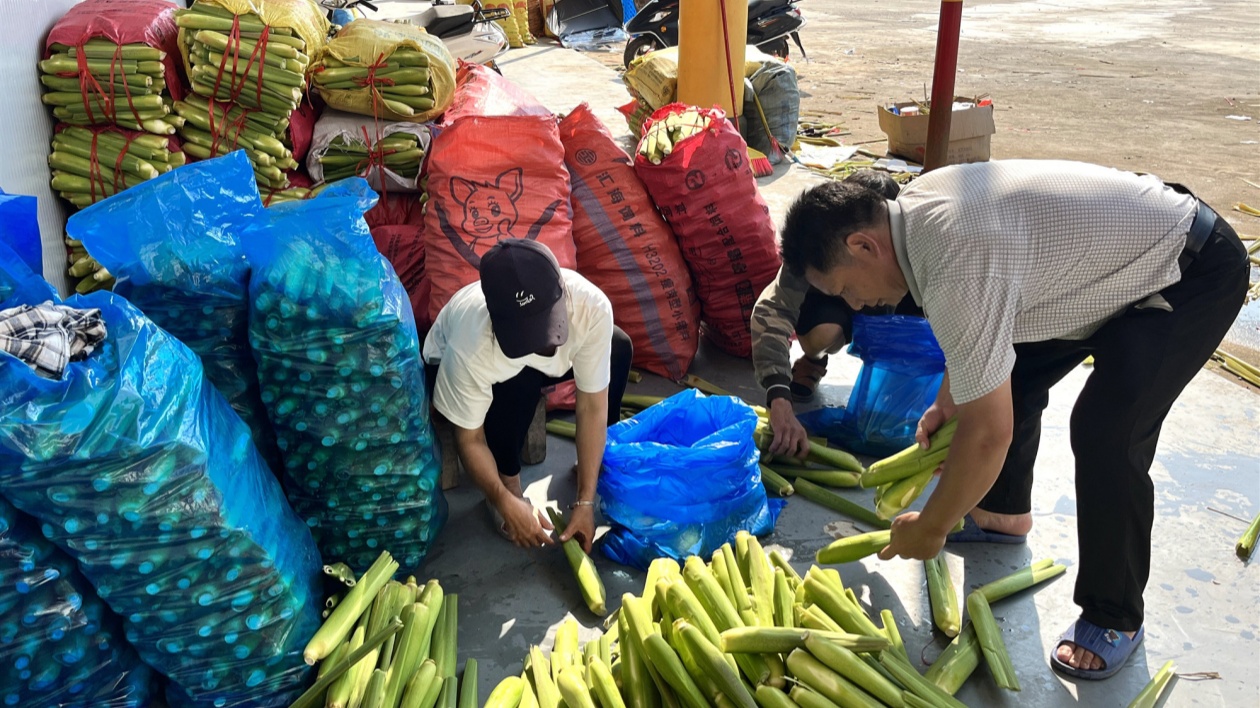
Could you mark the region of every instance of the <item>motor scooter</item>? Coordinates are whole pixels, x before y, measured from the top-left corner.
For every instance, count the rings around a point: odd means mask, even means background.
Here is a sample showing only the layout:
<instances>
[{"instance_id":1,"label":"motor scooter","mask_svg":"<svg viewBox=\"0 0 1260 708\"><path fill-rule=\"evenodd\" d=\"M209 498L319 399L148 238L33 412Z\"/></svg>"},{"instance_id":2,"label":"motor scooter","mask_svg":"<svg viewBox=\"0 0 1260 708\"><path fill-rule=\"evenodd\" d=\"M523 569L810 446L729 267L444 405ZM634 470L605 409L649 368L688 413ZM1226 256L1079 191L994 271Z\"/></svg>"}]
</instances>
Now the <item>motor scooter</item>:
<instances>
[{"instance_id":1,"label":"motor scooter","mask_svg":"<svg viewBox=\"0 0 1260 708\"><path fill-rule=\"evenodd\" d=\"M798 34L806 21L800 10L794 6L802 0L749 0L747 43L771 55L787 58L789 50L788 37L794 41L804 59L808 59ZM631 37L626 46L623 60L626 67L638 56L678 44L678 25L680 0L651 0L623 27Z\"/></svg>"}]
</instances>

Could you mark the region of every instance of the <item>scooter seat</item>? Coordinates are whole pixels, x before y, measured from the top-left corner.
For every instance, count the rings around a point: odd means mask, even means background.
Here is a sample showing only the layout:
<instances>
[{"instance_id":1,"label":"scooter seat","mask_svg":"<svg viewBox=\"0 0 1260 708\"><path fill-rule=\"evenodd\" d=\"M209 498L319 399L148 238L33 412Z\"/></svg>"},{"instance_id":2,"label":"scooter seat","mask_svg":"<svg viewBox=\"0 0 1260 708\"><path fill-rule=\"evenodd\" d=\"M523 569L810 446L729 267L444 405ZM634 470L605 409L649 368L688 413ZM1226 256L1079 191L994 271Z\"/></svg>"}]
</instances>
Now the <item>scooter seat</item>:
<instances>
[{"instance_id":1,"label":"scooter seat","mask_svg":"<svg viewBox=\"0 0 1260 708\"><path fill-rule=\"evenodd\" d=\"M439 38L447 37L464 33L474 24L474 8L469 5L435 5L430 8L432 16L426 19L425 29L431 34Z\"/></svg>"},{"instance_id":2,"label":"scooter seat","mask_svg":"<svg viewBox=\"0 0 1260 708\"><path fill-rule=\"evenodd\" d=\"M750 19L762 17L777 8L789 4L784 0L749 0L748 15Z\"/></svg>"}]
</instances>

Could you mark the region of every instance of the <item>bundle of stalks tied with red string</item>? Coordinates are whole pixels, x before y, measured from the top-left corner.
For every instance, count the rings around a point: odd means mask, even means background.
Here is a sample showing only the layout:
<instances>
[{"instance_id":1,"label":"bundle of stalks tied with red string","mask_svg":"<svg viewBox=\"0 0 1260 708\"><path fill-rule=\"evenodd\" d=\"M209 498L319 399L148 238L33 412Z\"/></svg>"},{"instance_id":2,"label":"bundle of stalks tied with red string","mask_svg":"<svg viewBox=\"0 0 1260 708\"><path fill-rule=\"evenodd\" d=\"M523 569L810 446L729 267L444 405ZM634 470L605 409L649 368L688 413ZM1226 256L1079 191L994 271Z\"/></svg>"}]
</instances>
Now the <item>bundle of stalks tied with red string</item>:
<instances>
[{"instance_id":1,"label":"bundle of stalks tied with red string","mask_svg":"<svg viewBox=\"0 0 1260 708\"><path fill-rule=\"evenodd\" d=\"M109 126L82 127L59 124L53 137L48 161L51 168L51 187L77 208L87 207L134 185L165 173L185 163L186 158L177 139Z\"/></svg>"},{"instance_id":2,"label":"bundle of stalks tied with red string","mask_svg":"<svg viewBox=\"0 0 1260 708\"><path fill-rule=\"evenodd\" d=\"M367 117L330 109L325 111L315 126L311 149L307 157L307 169L316 182L331 182L354 176L366 177L373 189L384 192L417 192L421 164L430 142L429 126L403 121L380 121Z\"/></svg>"},{"instance_id":3,"label":"bundle of stalks tied with red string","mask_svg":"<svg viewBox=\"0 0 1260 708\"><path fill-rule=\"evenodd\" d=\"M71 8L50 30L39 66L44 89L43 102L52 107L55 118L74 126L113 125L160 135L173 135L182 121L172 113L172 100L183 97L183 87L178 68L174 6L164 0L89 0Z\"/></svg>"},{"instance_id":4,"label":"bundle of stalks tied with red string","mask_svg":"<svg viewBox=\"0 0 1260 708\"><path fill-rule=\"evenodd\" d=\"M414 25L367 20L358 20L346 26L328 44L312 68L312 81L329 107L386 121L426 122L438 116L450 105L455 89L454 59L440 41Z\"/></svg>"},{"instance_id":5,"label":"bundle of stalks tied with red string","mask_svg":"<svg viewBox=\"0 0 1260 708\"><path fill-rule=\"evenodd\" d=\"M247 151L260 186L280 191L290 186L285 171L298 168L289 138L290 118L303 100L311 58L323 45L329 25L314 0L199 0L176 14L180 46L193 94L173 104L175 112L186 121L179 131L189 155L202 160L242 149Z\"/></svg>"}]
</instances>

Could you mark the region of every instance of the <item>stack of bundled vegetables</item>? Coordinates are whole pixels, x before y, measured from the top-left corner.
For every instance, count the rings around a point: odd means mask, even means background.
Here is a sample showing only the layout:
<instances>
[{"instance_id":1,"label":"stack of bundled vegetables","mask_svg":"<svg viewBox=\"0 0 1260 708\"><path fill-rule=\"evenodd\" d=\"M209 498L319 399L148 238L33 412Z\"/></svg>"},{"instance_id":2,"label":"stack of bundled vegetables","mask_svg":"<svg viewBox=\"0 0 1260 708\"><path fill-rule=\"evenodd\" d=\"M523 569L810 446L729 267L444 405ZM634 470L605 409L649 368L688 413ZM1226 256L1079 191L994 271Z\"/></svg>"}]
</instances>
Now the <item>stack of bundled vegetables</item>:
<instances>
[{"instance_id":1,"label":"stack of bundled vegetables","mask_svg":"<svg viewBox=\"0 0 1260 708\"><path fill-rule=\"evenodd\" d=\"M51 185L62 197L78 208L87 207L127 188L165 173L185 163L185 155L178 141L173 138L110 127L80 127L60 124L52 140L52 151L48 159L52 172Z\"/></svg>"},{"instance_id":2,"label":"stack of bundled vegetables","mask_svg":"<svg viewBox=\"0 0 1260 708\"><path fill-rule=\"evenodd\" d=\"M61 122L79 126L108 125L160 135L172 135L181 122L171 114L171 99L182 98L184 91L177 69L174 6L163 0L132 0L122 3L111 0L89 0L70 9L51 29L45 43L45 58L40 63L40 79L46 90L43 99Z\"/></svg>"},{"instance_id":3,"label":"stack of bundled vegetables","mask_svg":"<svg viewBox=\"0 0 1260 708\"><path fill-rule=\"evenodd\" d=\"M284 170L297 169L288 132L291 116L303 99L311 56L321 49L329 26L318 5L310 0L199 0L177 14L179 43L194 95L175 103L175 111L187 121L181 130L189 154L204 159L242 148L249 154L260 186L284 190L290 185Z\"/></svg>"},{"instance_id":4,"label":"stack of bundled vegetables","mask_svg":"<svg viewBox=\"0 0 1260 708\"><path fill-rule=\"evenodd\" d=\"M523 674L502 680L489 699L488 708L551 707L557 706L617 708L659 705L699 708L733 706L741 708L829 708L833 706L962 706L952 695L987 654L988 627L967 627L925 677L912 667L891 614L885 609L877 626L835 571L813 567L802 578L777 551L766 555L755 537L742 533L706 561L693 555L682 566L667 558L652 562L642 596L624 595L615 625L579 649L576 623L571 619L559 626L549 661L536 646L530 649ZM1047 561L981 588L972 595L987 605L1063 572Z\"/></svg>"},{"instance_id":5,"label":"stack of bundled vegetables","mask_svg":"<svg viewBox=\"0 0 1260 708\"><path fill-rule=\"evenodd\" d=\"M390 579L399 567L388 552L382 552L364 575L356 580L340 563L338 568L326 567L326 572L337 575L347 586L345 593L332 596L328 602L334 605L326 621L307 645L304 654L308 665L320 662L317 682L292 704L291 708L365 706L372 708L422 708L466 706L477 708L477 663L472 658L466 662L462 691L457 683L458 594L445 594L437 580L431 580L421 587L413 576L403 583Z\"/></svg>"},{"instance_id":6,"label":"stack of bundled vegetables","mask_svg":"<svg viewBox=\"0 0 1260 708\"><path fill-rule=\"evenodd\" d=\"M45 44L45 59L39 63L44 91L42 99L59 121L49 157L53 189L78 209L88 206L185 163L178 141L169 138L184 121L172 112L172 98L182 98L184 91L177 71L175 9L164 0L137 0L120 4L106 0L90 0L72 8L51 30ZM79 279L80 293L107 286L108 277L81 257L71 262L71 275Z\"/></svg>"},{"instance_id":7,"label":"stack of bundled vegetables","mask_svg":"<svg viewBox=\"0 0 1260 708\"><path fill-rule=\"evenodd\" d=\"M339 110L391 121L425 122L439 116L451 102L455 87L454 59L441 42L417 26L372 20L358 20L346 26L329 43L311 69L313 81L328 106Z\"/></svg>"},{"instance_id":8,"label":"stack of bundled vegetables","mask_svg":"<svg viewBox=\"0 0 1260 708\"><path fill-rule=\"evenodd\" d=\"M863 488L876 487L876 511L881 519L890 519L900 513L920 496L932 479L936 470L946 459L957 424L957 419L951 419L930 437L928 450L924 450L915 444L896 454L872 464L861 476L860 483Z\"/></svg>"},{"instance_id":9,"label":"stack of bundled vegetables","mask_svg":"<svg viewBox=\"0 0 1260 708\"><path fill-rule=\"evenodd\" d=\"M257 362L261 396L283 455L285 492L295 511L308 523L325 558L340 558L357 571L367 568L381 548L391 547L406 569L420 565L445 521L447 508L438 483L440 464L432 429L417 331L406 294L392 268L377 250L362 216L378 199L363 179L354 178L329 185L316 198L270 206L245 240L247 261L251 264L249 341Z\"/></svg>"}]
</instances>

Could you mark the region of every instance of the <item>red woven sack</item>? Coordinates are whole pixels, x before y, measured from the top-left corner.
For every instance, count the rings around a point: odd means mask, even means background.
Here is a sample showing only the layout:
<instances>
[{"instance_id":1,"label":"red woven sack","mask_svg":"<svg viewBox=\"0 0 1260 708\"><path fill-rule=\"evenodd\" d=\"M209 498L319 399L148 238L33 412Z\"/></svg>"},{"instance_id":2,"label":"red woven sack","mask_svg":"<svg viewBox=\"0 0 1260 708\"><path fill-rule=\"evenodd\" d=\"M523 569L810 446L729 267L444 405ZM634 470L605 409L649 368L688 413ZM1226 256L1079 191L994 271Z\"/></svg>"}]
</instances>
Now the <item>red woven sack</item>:
<instances>
[{"instance_id":1,"label":"red woven sack","mask_svg":"<svg viewBox=\"0 0 1260 708\"><path fill-rule=\"evenodd\" d=\"M554 116L483 117L473 116L460 119L434 136L427 159L429 200L425 218L426 267L434 287L429 312L433 318L460 288L477 280L481 256L503 238L531 238L549 247L562 267L573 269L576 265L571 228L569 176L563 161L564 154Z\"/></svg>"},{"instance_id":2,"label":"red woven sack","mask_svg":"<svg viewBox=\"0 0 1260 708\"><path fill-rule=\"evenodd\" d=\"M577 253L577 270L606 294L613 305L615 321L630 337L635 347L634 366L679 381L686 373L697 351L699 331L699 304L687 266L670 227L661 218L629 158L585 102L572 111L558 126L571 181L573 213L573 236Z\"/></svg>"},{"instance_id":3,"label":"red woven sack","mask_svg":"<svg viewBox=\"0 0 1260 708\"><path fill-rule=\"evenodd\" d=\"M426 273L424 242L424 215L416 194L387 194L364 216L378 251L390 262L409 296L418 332L422 343L433 323L429 313L432 284Z\"/></svg>"},{"instance_id":4,"label":"red woven sack","mask_svg":"<svg viewBox=\"0 0 1260 708\"><path fill-rule=\"evenodd\" d=\"M461 118L471 116L507 116L530 115L540 116L551 115L550 111L530 94L486 66L461 61L456 76L456 91L451 104L444 113L443 125L451 125Z\"/></svg>"},{"instance_id":5,"label":"red woven sack","mask_svg":"<svg viewBox=\"0 0 1260 708\"><path fill-rule=\"evenodd\" d=\"M703 110L709 126L702 132L680 141L658 166L636 152L635 169L666 221L672 227L695 281L705 336L727 353L746 358L751 356L750 316L757 297L774 278L780 266L775 239L775 229L750 168L745 141L719 108ZM653 123L669 115L691 109L687 105L675 103L663 107L654 113L644 127L645 134Z\"/></svg>"},{"instance_id":6,"label":"red woven sack","mask_svg":"<svg viewBox=\"0 0 1260 708\"><path fill-rule=\"evenodd\" d=\"M53 43L77 47L94 38L103 38L119 44L142 43L167 53L163 63L167 91L174 100L182 100L186 93L178 43L174 12L179 7L166 0L88 0L70 8L67 12L51 29L45 42L45 58L50 56ZM124 98L120 98L114 106L114 112L120 117L128 116L129 109ZM84 93L89 96L101 91L91 85L91 79L82 78ZM109 116L101 116L101 122L113 122Z\"/></svg>"}]
</instances>

